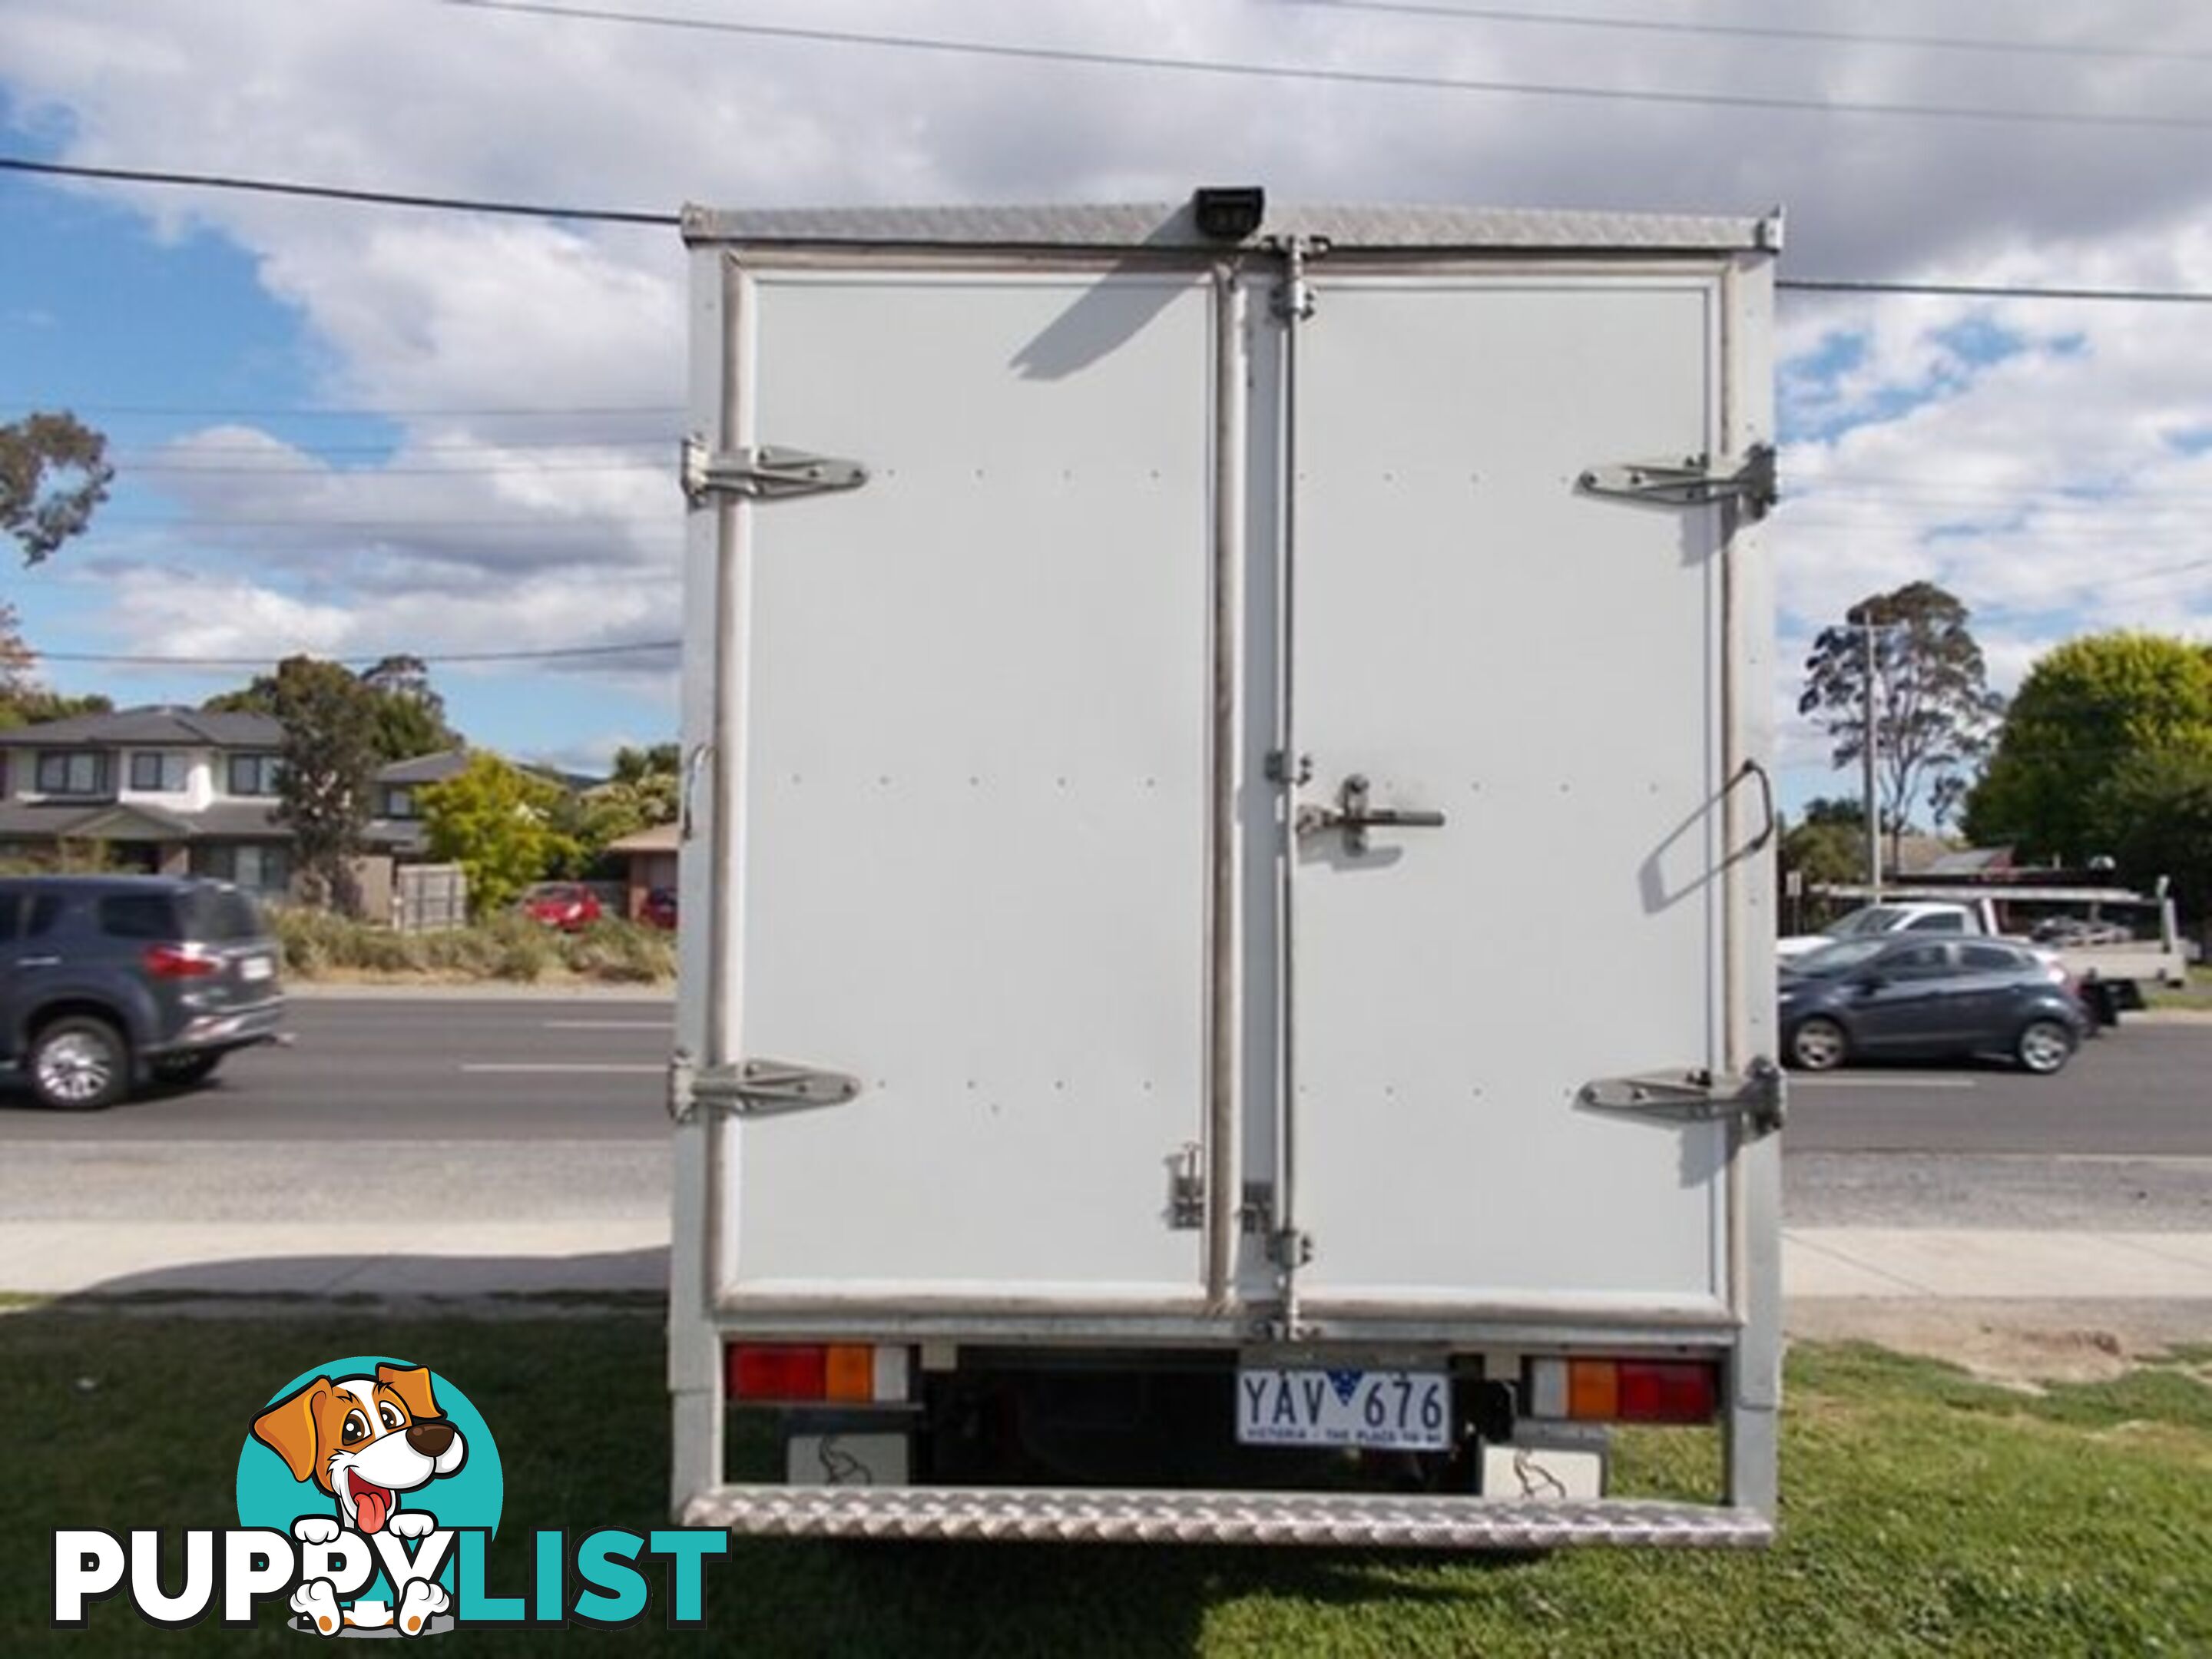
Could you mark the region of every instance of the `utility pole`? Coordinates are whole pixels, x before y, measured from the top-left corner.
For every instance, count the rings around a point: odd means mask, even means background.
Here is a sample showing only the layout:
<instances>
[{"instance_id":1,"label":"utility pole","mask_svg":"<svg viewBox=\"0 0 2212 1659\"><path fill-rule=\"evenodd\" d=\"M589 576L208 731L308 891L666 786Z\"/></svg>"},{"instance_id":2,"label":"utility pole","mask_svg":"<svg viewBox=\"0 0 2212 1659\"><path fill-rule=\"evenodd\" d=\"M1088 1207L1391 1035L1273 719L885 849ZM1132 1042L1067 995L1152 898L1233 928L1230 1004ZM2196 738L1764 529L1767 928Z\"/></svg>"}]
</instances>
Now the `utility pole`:
<instances>
[{"instance_id":1,"label":"utility pole","mask_svg":"<svg viewBox=\"0 0 2212 1659\"><path fill-rule=\"evenodd\" d=\"M1863 623L1863 785L1869 886L1873 902L1881 901L1882 881L1881 843L1877 784L1877 696L1878 660L1875 641L1876 624L1870 618Z\"/></svg>"}]
</instances>

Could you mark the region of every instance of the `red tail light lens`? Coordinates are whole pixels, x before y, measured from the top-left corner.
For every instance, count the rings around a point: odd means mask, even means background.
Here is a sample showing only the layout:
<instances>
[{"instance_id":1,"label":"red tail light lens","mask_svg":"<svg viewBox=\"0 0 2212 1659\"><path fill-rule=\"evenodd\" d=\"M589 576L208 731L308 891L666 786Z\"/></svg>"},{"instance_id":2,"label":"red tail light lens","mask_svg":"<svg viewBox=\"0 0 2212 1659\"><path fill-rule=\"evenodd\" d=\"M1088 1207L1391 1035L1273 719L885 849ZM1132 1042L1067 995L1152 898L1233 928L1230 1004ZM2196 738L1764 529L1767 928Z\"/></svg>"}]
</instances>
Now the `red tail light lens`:
<instances>
[{"instance_id":1,"label":"red tail light lens","mask_svg":"<svg viewBox=\"0 0 2212 1659\"><path fill-rule=\"evenodd\" d=\"M158 943L146 947L143 956L143 965L155 977L165 979L188 979L207 977L218 974L222 966L221 961L199 953L191 947Z\"/></svg>"},{"instance_id":2,"label":"red tail light lens","mask_svg":"<svg viewBox=\"0 0 2212 1659\"><path fill-rule=\"evenodd\" d=\"M739 1345L728 1347L726 1356L727 1392L733 1400L756 1401L819 1401L828 1397L829 1350L825 1345Z\"/></svg>"},{"instance_id":3,"label":"red tail light lens","mask_svg":"<svg viewBox=\"0 0 2212 1659\"><path fill-rule=\"evenodd\" d=\"M1622 1363L1619 1367L1619 1418L1621 1421L1661 1424L1693 1424L1711 1421L1716 1413L1717 1401L1717 1376L1714 1367L1694 1362Z\"/></svg>"},{"instance_id":4,"label":"red tail light lens","mask_svg":"<svg viewBox=\"0 0 2212 1659\"><path fill-rule=\"evenodd\" d=\"M867 1344L736 1344L726 1347L726 1390L732 1401L746 1403L799 1403L821 1401L865 1404L904 1400L908 1391L905 1349Z\"/></svg>"}]
</instances>

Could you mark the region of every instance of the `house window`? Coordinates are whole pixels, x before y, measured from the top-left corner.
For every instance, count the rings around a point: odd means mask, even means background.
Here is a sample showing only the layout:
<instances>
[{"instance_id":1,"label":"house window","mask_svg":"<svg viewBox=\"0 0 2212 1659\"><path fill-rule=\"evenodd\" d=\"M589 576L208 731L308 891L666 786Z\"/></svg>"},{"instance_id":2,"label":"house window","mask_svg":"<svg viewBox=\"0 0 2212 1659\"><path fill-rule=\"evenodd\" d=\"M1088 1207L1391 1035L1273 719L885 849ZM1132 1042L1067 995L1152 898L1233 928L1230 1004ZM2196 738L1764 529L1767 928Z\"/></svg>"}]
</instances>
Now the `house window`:
<instances>
[{"instance_id":1,"label":"house window","mask_svg":"<svg viewBox=\"0 0 2212 1659\"><path fill-rule=\"evenodd\" d=\"M153 793L181 793L187 788L187 756L178 750L143 750L132 753L130 758L130 786L132 790Z\"/></svg>"},{"instance_id":2,"label":"house window","mask_svg":"<svg viewBox=\"0 0 2212 1659\"><path fill-rule=\"evenodd\" d=\"M41 793L52 795L94 796L105 793L107 788L108 757L104 752L88 751L56 751L40 754L37 767L37 786Z\"/></svg>"},{"instance_id":3,"label":"house window","mask_svg":"<svg viewBox=\"0 0 2212 1659\"><path fill-rule=\"evenodd\" d=\"M234 754L228 758L228 793L234 796L270 796L276 793L276 781L282 763L277 756L267 754Z\"/></svg>"},{"instance_id":4,"label":"house window","mask_svg":"<svg viewBox=\"0 0 2212 1659\"><path fill-rule=\"evenodd\" d=\"M237 848L233 879L239 886L260 894L281 894L288 888L290 872L289 851L278 845L243 845Z\"/></svg>"},{"instance_id":5,"label":"house window","mask_svg":"<svg viewBox=\"0 0 2212 1659\"><path fill-rule=\"evenodd\" d=\"M229 881L256 894L282 897L289 891L291 872L290 850L281 844L233 843L198 847L194 851L192 864L194 873Z\"/></svg>"},{"instance_id":6,"label":"house window","mask_svg":"<svg viewBox=\"0 0 2212 1659\"><path fill-rule=\"evenodd\" d=\"M393 820L415 820L418 816L412 787L408 786L386 786L384 804L384 816Z\"/></svg>"}]
</instances>

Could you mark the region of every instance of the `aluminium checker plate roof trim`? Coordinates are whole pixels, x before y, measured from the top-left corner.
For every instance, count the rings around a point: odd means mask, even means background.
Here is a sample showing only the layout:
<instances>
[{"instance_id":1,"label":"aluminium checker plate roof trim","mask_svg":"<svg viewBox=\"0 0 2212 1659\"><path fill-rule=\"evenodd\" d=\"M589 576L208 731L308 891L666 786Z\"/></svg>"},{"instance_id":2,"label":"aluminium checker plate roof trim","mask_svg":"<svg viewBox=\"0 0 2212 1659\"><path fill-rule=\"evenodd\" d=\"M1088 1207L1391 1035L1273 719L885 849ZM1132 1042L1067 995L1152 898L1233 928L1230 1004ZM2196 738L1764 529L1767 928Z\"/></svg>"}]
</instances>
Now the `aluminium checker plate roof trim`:
<instances>
[{"instance_id":1,"label":"aluminium checker plate roof trim","mask_svg":"<svg viewBox=\"0 0 2212 1659\"><path fill-rule=\"evenodd\" d=\"M688 204L682 215L683 235L689 245L813 246L865 245L921 247L1221 251L1291 237L1324 239L1337 251L1508 251L1611 253L1778 252L1782 240L1782 216L1705 216L1632 213L1443 208L1270 206L1257 232L1240 243L1210 238L1199 232L1190 204L1143 205L720 210Z\"/></svg>"}]
</instances>

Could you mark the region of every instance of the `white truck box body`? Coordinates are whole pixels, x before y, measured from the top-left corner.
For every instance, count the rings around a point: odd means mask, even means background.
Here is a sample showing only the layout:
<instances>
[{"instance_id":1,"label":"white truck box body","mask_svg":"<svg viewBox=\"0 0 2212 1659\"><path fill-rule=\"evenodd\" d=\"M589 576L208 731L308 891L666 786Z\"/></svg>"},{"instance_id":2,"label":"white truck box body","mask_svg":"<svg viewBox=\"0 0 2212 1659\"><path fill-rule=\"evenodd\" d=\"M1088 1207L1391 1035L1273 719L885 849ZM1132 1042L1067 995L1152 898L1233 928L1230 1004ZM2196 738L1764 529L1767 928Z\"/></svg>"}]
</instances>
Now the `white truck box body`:
<instances>
[{"instance_id":1,"label":"white truck box body","mask_svg":"<svg viewBox=\"0 0 2212 1659\"><path fill-rule=\"evenodd\" d=\"M1274 214L1259 235L1224 246L1169 209L686 216L696 271L680 994L672 1358L678 1509L756 1530L835 1531L863 1521L749 1496L721 1474L722 1343L745 1336L1075 1347L1139 1340L1246 1356L1410 1345L1459 1356L1690 1344L1727 1359L1731 1504L1713 1536L1759 1537L1771 1509L1778 1306L1769 799L1772 597L1753 501L1727 488L1728 465L1768 445L1771 227L1760 222L1452 213ZM1370 1527L1376 1542L1528 1541L1470 1498L1466 1515ZM976 1527L992 1535L1077 1536L1046 1496L1014 1494ZM1705 500L1638 499L1624 464L1669 463L1720 482ZM1193 1531L1167 1500L1131 1536L1316 1536L1283 1517ZM1652 1515L1555 1511L1552 1537L1648 1535ZM878 1492L892 1529L958 1535L952 1509ZM788 447L839 488L787 491L761 452Z\"/></svg>"}]
</instances>

